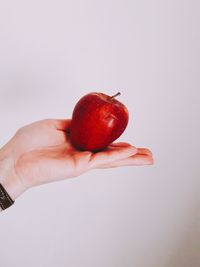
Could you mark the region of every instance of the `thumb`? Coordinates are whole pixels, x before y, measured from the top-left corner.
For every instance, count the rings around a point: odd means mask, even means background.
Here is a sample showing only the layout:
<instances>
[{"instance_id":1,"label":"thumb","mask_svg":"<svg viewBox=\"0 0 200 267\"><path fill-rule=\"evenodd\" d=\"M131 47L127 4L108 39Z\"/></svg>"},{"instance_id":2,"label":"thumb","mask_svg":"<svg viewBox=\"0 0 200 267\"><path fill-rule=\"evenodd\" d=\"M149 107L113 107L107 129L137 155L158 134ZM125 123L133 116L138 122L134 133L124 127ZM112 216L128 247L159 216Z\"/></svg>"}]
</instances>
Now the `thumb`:
<instances>
[{"instance_id":1,"label":"thumb","mask_svg":"<svg viewBox=\"0 0 200 267\"><path fill-rule=\"evenodd\" d=\"M59 130L64 131L68 131L70 128L71 123L71 119L54 119L54 124L58 131Z\"/></svg>"}]
</instances>

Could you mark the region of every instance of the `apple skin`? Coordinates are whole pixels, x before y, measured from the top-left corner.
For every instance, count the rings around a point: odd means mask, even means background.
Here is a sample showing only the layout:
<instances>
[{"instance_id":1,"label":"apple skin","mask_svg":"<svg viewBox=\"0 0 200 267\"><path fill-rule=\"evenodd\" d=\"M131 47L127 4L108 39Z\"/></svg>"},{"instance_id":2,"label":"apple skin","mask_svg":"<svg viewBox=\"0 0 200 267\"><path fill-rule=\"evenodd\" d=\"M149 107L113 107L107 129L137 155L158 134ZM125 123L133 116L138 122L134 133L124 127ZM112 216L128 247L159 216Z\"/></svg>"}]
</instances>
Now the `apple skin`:
<instances>
[{"instance_id":1,"label":"apple skin","mask_svg":"<svg viewBox=\"0 0 200 267\"><path fill-rule=\"evenodd\" d=\"M129 117L128 111L125 105L118 101L114 96L112 97L102 93L97 93L93 92L86 95L81 98L76 105L73 111L72 117L72 121L70 129L70 136L72 144L76 149L81 150L85 150L95 152L102 150L105 148L115 140L123 133L127 126Z\"/></svg>"}]
</instances>

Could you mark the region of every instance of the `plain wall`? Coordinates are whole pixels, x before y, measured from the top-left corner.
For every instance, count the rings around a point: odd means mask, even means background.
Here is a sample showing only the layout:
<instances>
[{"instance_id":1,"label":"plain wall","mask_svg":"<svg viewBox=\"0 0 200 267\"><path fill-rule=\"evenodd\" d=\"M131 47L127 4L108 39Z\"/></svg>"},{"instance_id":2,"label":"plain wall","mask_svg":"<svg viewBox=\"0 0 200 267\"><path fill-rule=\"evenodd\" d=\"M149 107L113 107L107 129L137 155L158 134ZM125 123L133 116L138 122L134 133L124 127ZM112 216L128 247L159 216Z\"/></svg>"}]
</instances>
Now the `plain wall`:
<instances>
[{"instance_id":1,"label":"plain wall","mask_svg":"<svg viewBox=\"0 0 200 267\"><path fill-rule=\"evenodd\" d=\"M149 147L154 152L155 166L131 167L106 170L98 170L85 174L78 178L33 188L18 198L14 206L0 215L0 267L56 267L200 267L200 169L199 159L200 141L199 103L200 95L200 34L199 1L179 0L161 0L81 1L9 0L0 2L0 145L5 144L18 128L34 121L46 118L70 118L75 104L81 96L93 90L111 94L121 91L120 100L128 107L130 114L129 126L120 140L129 142L139 147Z\"/></svg>"}]
</instances>

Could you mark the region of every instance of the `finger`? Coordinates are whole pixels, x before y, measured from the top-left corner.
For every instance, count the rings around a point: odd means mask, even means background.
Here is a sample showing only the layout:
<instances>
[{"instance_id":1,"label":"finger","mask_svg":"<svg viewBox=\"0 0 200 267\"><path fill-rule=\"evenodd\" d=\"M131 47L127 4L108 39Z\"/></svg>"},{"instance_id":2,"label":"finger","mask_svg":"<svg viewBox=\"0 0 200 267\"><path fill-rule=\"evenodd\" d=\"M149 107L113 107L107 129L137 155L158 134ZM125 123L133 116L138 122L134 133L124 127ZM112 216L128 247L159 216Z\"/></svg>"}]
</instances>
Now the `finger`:
<instances>
[{"instance_id":1,"label":"finger","mask_svg":"<svg viewBox=\"0 0 200 267\"><path fill-rule=\"evenodd\" d=\"M56 125L57 130L68 131L70 127L71 123L71 119L55 119L54 122L55 127Z\"/></svg>"},{"instance_id":2,"label":"finger","mask_svg":"<svg viewBox=\"0 0 200 267\"><path fill-rule=\"evenodd\" d=\"M135 166L152 165L154 162L153 157L149 155L143 155L137 154L132 156L131 156L125 159L120 160L106 164L100 166L97 168L110 168L126 166Z\"/></svg>"},{"instance_id":3,"label":"finger","mask_svg":"<svg viewBox=\"0 0 200 267\"><path fill-rule=\"evenodd\" d=\"M151 153L150 149L146 148L137 148L137 154L144 154L148 155L153 156L152 151ZM110 146L111 147L121 147L130 146L131 144L124 142L120 142L116 143L112 143Z\"/></svg>"},{"instance_id":4,"label":"finger","mask_svg":"<svg viewBox=\"0 0 200 267\"><path fill-rule=\"evenodd\" d=\"M137 150L137 154L139 154L153 156L152 152L148 149L146 148L137 148L138 152Z\"/></svg>"},{"instance_id":5,"label":"finger","mask_svg":"<svg viewBox=\"0 0 200 267\"><path fill-rule=\"evenodd\" d=\"M113 147L124 147L133 146L131 144L124 142L117 142L115 143L111 143L108 147L108 148Z\"/></svg>"},{"instance_id":6,"label":"finger","mask_svg":"<svg viewBox=\"0 0 200 267\"><path fill-rule=\"evenodd\" d=\"M90 167L92 168L96 168L99 166L103 165L110 164L113 162L121 160L129 157L136 154L138 149L130 145L126 146L116 146L110 145L108 148L103 151L93 154L92 155L90 159Z\"/></svg>"}]
</instances>

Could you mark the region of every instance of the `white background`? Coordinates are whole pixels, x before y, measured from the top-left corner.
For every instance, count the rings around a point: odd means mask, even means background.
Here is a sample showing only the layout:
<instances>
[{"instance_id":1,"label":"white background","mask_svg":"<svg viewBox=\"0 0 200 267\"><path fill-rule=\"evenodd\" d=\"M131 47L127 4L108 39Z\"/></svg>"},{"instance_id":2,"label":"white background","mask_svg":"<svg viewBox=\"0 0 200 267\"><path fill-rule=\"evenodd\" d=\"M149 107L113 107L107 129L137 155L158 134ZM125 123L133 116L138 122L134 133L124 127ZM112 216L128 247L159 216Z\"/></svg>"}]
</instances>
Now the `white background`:
<instances>
[{"instance_id":1,"label":"white background","mask_svg":"<svg viewBox=\"0 0 200 267\"><path fill-rule=\"evenodd\" d=\"M75 179L33 188L20 197L12 208L0 214L0 267L56 267L200 267L200 141L199 107L200 63L200 21L199 17L200 3L194 0L160 0L82 1L8 0L0 2L0 140L1 147L22 125L44 118L70 118L75 104L82 95L92 91L98 91L111 94L121 91L120 100L128 107L130 114L129 127L120 139L141 147L148 147L152 149L155 159L155 166L139 167L131 167L91 172Z\"/></svg>"}]
</instances>

